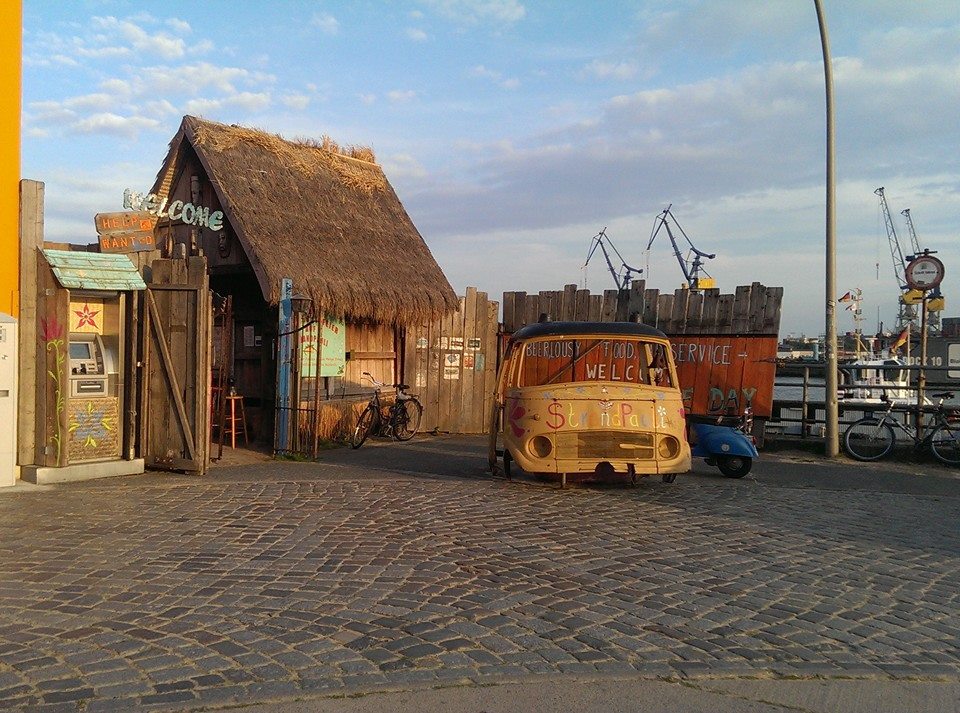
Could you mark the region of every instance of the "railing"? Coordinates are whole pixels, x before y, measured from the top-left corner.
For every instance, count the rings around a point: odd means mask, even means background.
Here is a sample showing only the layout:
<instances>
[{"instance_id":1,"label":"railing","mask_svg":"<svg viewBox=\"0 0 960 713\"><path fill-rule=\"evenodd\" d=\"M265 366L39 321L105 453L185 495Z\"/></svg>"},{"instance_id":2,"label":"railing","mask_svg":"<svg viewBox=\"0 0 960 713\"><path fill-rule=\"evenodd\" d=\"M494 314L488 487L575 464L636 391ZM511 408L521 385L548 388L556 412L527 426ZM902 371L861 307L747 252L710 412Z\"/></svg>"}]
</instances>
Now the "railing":
<instances>
[{"instance_id":1,"label":"railing","mask_svg":"<svg viewBox=\"0 0 960 713\"><path fill-rule=\"evenodd\" d=\"M870 411L887 408L883 403L844 402L843 393L846 386L857 389L865 388L877 393L894 391L907 393L897 395L897 401L904 404L896 410L917 412L918 395L917 380L921 371L926 375L925 396L935 392L952 391L960 397L960 378L951 378L948 372L960 373L957 367L930 367L896 365L886 366L841 364L840 370L838 402L841 427ZM818 439L823 437L825 426L825 411L824 398L826 365L814 364L792 365L786 370L778 369L774 384L773 412L765 427L766 437L775 437L780 434L807 439ZM855 372L881 368L910 372L910 386L886 385L849 386L849 382ZM788 389L799 390L799 398L786 398L779 394ZM951 402L960 405L960 398Z\"/></svg>"}]
</instances>

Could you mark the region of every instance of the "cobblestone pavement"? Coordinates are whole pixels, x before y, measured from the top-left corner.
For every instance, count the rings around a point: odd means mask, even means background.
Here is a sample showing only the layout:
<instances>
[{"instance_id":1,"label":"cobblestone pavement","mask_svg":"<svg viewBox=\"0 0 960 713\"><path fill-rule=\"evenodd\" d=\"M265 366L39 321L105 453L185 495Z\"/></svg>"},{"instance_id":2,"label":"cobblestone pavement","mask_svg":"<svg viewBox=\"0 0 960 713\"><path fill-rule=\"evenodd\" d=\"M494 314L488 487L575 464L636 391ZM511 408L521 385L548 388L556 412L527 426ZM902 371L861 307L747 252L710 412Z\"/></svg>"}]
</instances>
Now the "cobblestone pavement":
<instances>
[{"instance_id":1,"label":"cobblestone pavement","mask_svg":"<svg viewBox=\"0 0 960 713\"><path fill-rule=\"evenodd\" d=\"M756 482L682 477L673 485L644 481L639 488L560 489L479 477L478 448L438 440L438 449L450 447L448 462L472 477L415 476L348 466L348 450L323 464L269 463L218 471L203 479L164 475L93 481L0 496L0 708L67 710L189 709L292 699L327 693L559 675L589 677L834 677L960 679L960 497L759 487Z\"/></svg>"}]
</instances>

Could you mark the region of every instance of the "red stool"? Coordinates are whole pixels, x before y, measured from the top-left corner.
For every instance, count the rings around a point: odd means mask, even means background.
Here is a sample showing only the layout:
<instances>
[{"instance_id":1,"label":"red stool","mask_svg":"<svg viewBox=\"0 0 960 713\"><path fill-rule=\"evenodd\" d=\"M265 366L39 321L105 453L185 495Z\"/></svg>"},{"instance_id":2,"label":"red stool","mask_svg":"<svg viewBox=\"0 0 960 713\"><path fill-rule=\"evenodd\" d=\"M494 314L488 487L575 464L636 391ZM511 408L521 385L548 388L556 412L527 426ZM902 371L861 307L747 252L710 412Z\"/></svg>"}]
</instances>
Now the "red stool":
<instances>
[{"instance_id":1,"label":"red stool","mask_svg":"<svg viewBox=\"0 0 960 713\"><path fill-rule=\"evenodd\" d=\"M238 434L242 433L245 445L249 445L247 429L245 418L244 404L243 397L239 395L227 395L226 400L224 435L224 440L229 436L231 449L236 447L236 438Z\"/></svg>"}]
</instances>

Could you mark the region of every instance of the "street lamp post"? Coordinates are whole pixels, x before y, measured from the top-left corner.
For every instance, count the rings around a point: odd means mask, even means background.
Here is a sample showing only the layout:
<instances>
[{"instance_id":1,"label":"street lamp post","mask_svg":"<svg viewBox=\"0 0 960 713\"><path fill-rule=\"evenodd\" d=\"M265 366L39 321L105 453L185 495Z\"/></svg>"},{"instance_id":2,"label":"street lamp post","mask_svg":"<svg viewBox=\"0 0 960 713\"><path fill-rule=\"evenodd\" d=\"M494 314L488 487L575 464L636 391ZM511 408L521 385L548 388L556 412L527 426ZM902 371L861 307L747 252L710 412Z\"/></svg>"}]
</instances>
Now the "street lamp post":
<instances>
[{"instance_id":1,"label":"street lamp post","mask_svg":"<svg viewBox=\"0 0 960 713\"><path fill-rule=\"evenodd\" d=\"M833 91L832 71L829 47L829 36L821 0L814 0L817 14L821 40L824 70L826 105L826 260L825 345L826 355L825 404L825 456L833 458L839 454L837 380L836 318L835 203L835 193Z\"/></svg>"}]
</instances>

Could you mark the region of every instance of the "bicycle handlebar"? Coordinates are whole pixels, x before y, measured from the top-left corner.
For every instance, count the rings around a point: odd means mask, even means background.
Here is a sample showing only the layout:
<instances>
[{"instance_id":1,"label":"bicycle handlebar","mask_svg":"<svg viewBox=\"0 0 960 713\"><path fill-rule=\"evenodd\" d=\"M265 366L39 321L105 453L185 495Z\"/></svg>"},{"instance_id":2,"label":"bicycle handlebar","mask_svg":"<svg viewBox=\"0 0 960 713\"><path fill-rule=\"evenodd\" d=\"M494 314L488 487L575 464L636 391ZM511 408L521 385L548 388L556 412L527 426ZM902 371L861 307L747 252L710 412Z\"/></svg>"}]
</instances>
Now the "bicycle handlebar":
<instances>
[{"instance_id":1,"label":"bicycle handlebar","mask_svg":"<svg viewBox=\"0 0 960 713\"><path fill-rule=\"evenodd\" d=\"M366 376L377 389L388 385L384 382L379 381L368 372L364 371L361 376ZM390 384L391 388L394 388L401 392L411 388L405 384L398 383L396 384Z\"/></svg>"}]
</instances>

